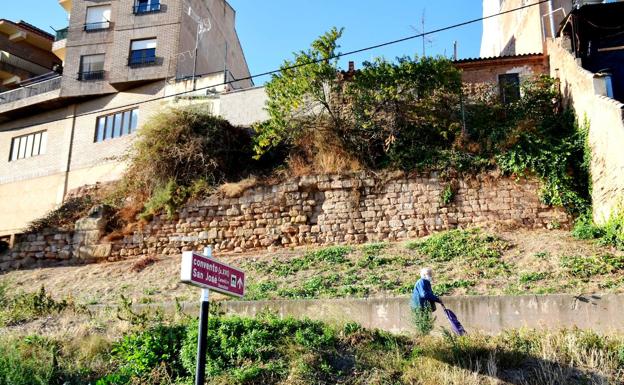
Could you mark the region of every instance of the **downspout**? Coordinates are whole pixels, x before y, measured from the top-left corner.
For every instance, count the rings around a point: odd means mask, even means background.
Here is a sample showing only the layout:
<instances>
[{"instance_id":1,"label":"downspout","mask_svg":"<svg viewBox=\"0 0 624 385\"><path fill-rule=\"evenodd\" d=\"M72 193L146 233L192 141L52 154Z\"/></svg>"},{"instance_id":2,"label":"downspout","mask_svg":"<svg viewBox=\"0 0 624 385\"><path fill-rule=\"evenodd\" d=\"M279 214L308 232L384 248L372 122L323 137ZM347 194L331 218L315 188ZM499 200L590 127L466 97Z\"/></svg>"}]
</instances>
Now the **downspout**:
<instances>
[{"instance_id":1,"label":"downspout","mask_svg":"<svg viewBox=\"0 0 624 385\"><path fill-rule=\"evenodd\" d=\"M555 38L555 34L556 32L555 30L554 19L553 0L550 0L548 3L549 20L551 32L551 38Z\"/></svg>"},{"instance_id":2,"label":"downspout","mask_svg":"<svg viewBox=\"0 0 624 385\"><path fill-rule=\"evenodd\" d=\"M76 113L77 105L73 104L72 118L70 138L67 158L66 167L64 171L64 180L63 193L62 197L61 202L65 202L65 198L67 194L68 190L68 184L69 174L71 167L71 162L73 147L74 136L76 123Z\"/></svg>"}]
</instances>

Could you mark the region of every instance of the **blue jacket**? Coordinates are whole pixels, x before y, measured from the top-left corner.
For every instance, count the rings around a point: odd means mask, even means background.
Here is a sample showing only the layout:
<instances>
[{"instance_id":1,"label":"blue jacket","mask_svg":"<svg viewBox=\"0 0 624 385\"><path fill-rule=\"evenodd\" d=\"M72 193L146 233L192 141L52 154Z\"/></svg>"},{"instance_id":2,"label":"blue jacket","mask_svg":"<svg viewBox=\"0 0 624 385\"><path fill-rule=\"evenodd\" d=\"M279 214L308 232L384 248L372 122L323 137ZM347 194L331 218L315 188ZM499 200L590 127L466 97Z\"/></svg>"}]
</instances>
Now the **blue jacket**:
<instances>
[{"instance_id":1,"label":"blue jacket","mask_svg":"<svg viewBox=\"0 0 624 385\"><path fill-rule=\"evenodd\" d=\"M435 310L435 303L441 303L440 299L434 294L432 290L430 281L425 279L419 279L416 283L414 287L412 296L411 303L412 308L421 308L426 307L427 303L431 306L432 310Z\"/></svg>"}]
</instances>

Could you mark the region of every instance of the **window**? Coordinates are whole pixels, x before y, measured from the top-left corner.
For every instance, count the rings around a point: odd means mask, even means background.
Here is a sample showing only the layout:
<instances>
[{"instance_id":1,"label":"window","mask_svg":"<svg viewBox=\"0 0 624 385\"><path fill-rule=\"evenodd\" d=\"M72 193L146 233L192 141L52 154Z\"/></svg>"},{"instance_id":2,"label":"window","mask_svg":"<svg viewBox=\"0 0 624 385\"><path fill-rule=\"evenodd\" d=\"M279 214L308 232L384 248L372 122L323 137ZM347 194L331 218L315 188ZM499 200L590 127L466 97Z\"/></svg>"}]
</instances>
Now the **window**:
<instances>
[{"instance_id":1,"label":"window","mask_svg":"<svg viewBox=\"0 0 624 385\"><path fill-rule=\"evenodd\" d=\"M29 158L35 156L43 154L46 152L47 142L47 132L44 131L34 133L13 138L11 146L10 161L15 161L19 159Z\"/></svg>"},{"instance_id":2,"label":"window","mask_svg":"<svg viewBox=\"0 0 624 385\"><path fill-rule=\"evenodd\" d=\"M510 74L505 74L499 75L499 86L502 104L507 104L515 102L520 99L520 81L518 73L512 73Z\"/></svg>"},{"instance_id":3,"label":"window","mask_svg":"<svg viewBox=\"0 0 624 385\"><path fill-rule=\"evenodd\" d=\"M104 77L104 62L105 54L97 54L95 55L86 55L81 57L80 71L78 75L78 80L84 81L93 80L102 80Z\"/></svg>"},{"instance_id":4,"label":"window","mask_svg":"<svg viewBox=\"0 0 624 385\"><path fill-rule=\"evenodd\" d=\"M138 124L138 109L124 111L109 115L98 117L96 123L95 142L101 142L106 140L120 137L135 132Z\"/></svg>"},{"instance_id":5,"label":"window","mask_svg":"<svg viewBox=\"0 0 624 385\"><path fill-rule=\"evenodd\" d=\"M161 8L160 0L136 0L134 7L134 14L142 14L146 13L159 12Z\"/></svg>"},{"instance_id":6,"label":"window","mask_svg":"<svg viewBox=\"0 0 624 385\"><path fill-rule=\"evenodd\" d=\"M95 6L87 8L87 14L85 28L84 26L85 31L94 31L106 29L110 28L111 10L111 5L105 5L103 6Z\"/></svg>"},{"instance_id":7,"label":"window","mask_svg":"<svg viewBox=\"0 0 624 385\"><path fill-rule=\"evenodd\" d=\"M131 42L131 49L129 61L129 66L136 66L151 65L156 63L156 39L146 39L142 40L136 40Z\"/></svg>"}]
</instances>

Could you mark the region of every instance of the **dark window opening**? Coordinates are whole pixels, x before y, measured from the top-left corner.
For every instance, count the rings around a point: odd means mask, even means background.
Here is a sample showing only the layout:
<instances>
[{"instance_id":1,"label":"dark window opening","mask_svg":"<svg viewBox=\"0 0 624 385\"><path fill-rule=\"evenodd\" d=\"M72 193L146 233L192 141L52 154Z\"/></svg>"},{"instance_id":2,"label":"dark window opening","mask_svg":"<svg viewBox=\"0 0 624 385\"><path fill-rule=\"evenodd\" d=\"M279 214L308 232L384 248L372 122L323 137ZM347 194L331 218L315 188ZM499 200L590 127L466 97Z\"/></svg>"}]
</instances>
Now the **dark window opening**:
<instances>
[{"instance_id":1,"label":"dark window opening","mask_svg":"<svg viewBox=\"0 0 624 385\"><path fill-rule=\"evenodd\" d=\"M509 104L518 101L520 98L520 79L518 73L513 73L511 74L503 74L499 75L499 84L501 100L502 104Z\"/></svg>"}]
</instances>

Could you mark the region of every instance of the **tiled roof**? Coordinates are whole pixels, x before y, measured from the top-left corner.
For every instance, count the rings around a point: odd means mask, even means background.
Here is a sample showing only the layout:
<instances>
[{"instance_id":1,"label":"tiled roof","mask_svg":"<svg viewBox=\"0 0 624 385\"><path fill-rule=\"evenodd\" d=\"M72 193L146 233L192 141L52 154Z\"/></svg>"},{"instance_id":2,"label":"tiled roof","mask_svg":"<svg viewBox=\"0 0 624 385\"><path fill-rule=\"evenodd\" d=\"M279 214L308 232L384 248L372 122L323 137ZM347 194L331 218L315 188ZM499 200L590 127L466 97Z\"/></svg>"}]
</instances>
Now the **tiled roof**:
<instances>
[{"instance_id":1,"label":"tiled roof","mask_svg":"<svg viewBox=\"0 0 624 385\"><path fill-rule=\"evenodd\" d=\"M541 53L529 53L527 54L512 55L500 56L487 57L471 58L466 58L453 61L457 64L485 61L512 59L528 58L535 57L541 57L544 55Z\"/></svg>"}]
</instances>

